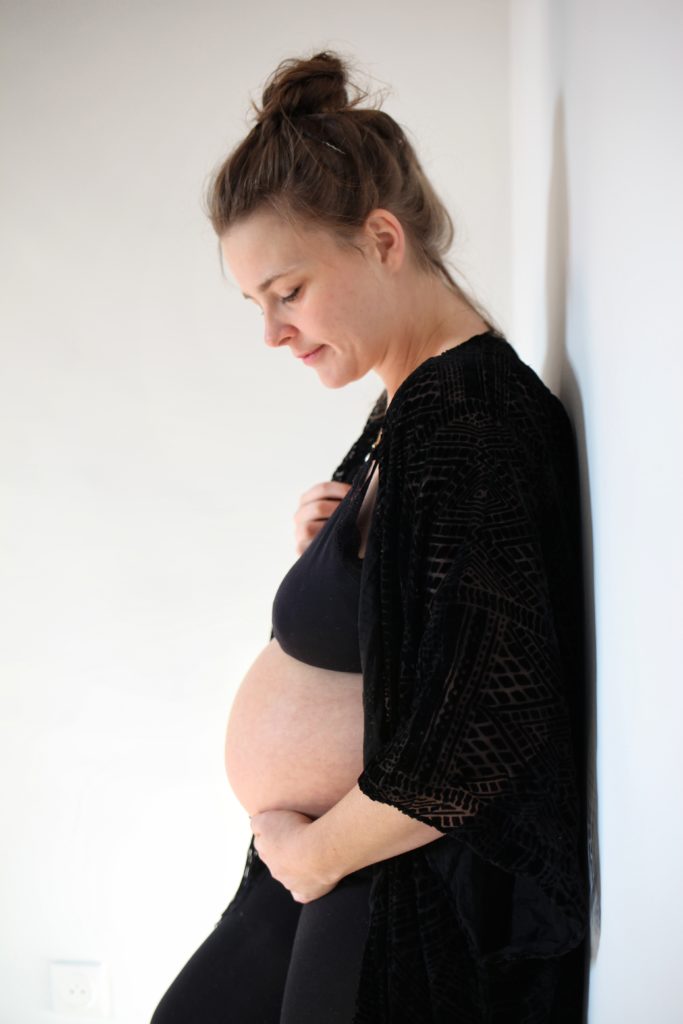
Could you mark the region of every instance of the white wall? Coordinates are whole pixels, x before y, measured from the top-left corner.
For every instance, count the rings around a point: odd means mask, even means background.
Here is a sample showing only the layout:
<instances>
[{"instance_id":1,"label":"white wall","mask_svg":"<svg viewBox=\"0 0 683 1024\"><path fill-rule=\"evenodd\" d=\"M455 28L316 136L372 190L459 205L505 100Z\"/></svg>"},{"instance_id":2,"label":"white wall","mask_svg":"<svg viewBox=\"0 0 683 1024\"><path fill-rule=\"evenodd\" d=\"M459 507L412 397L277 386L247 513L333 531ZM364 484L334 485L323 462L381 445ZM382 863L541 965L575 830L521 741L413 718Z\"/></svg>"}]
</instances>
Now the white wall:
<instances>
[{"instance_id":1,"label":"white wall","mask_svg":"<svg viewBox=\"0 0 683 1024\"><path fill-rule=\"evenodd\" d=\"M330 473L360 428L382 384L374 376L338 392L324 390L313 374L265 349L258 314L221 278L213 235L200 210L200 193L210 170L245 131L248 102L280 59L327 45L351 53L383 85L394 87L384 107L411 130L426 168L455 216L459 239L453 255L504 328L510 322L507 4L477 0L364 3L257 4L81 0L0 4L2 179L2 373L0 377L2 529L0 785L4 825L0 874L0 1024L44 1024L61 1020L48 1010L47 963L56 958L103 960L112 974L112 1019L119 1024L144 1024L168 983L215 923L238 884L251 831L223 776L224 725L235 688L269 635L271 601L280 578L294 559L292 516L301 491Z\"/></svg>"},{"instance_id":2,"label":"white wall","mask_svg":"<svg viewBox=\"0 0 683 1024\"><path fill-rule=\"evenodd\" d=\"M678 1024L683 1018L683 977L680 964L683 883L681 879L683 782L680 730L683 711L678 633L683 599L683 506L680 399L683 370L683 330L679 307L683 257L683 117L683 7L675 0L638 3L631 0L511 0L511 109L513 310L510 337L571 407L582 451L589 566L594 585L598 819L602 926L595 917L589 1012L590 1024Z\"/></svg>"}]
</instances>

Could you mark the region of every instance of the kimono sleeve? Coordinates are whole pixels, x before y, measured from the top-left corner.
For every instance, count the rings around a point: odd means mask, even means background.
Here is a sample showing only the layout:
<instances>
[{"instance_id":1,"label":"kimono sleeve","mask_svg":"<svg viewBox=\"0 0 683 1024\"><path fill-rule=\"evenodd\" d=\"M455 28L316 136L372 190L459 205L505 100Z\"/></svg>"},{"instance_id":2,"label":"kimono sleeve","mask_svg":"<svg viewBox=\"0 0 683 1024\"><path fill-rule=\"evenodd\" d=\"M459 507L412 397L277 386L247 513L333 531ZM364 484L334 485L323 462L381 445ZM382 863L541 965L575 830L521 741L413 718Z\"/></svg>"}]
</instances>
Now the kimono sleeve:
<instances>
[{"instance_id":1,"label":"kimono sleeve","mask_svg":"<svg viewBox=\"0 0 683 1024\"><path fill-rule=\"evenodd\" d=\"M443 424L411 454L401 488L399 584L402 596L401 655L393 692L400 694L390 736L367 764L357 782L362 792L442 831L446 837L424 848L447 882L476 951L482 956L548 955L574 946L584 933L585 897L579 854L580 820L575 753L567 693L573 682L558 639L566 618L576 610L562 605L562 586L576 553L567 548L558 470L549 451L540 458L505 425L486 417Z\"/></svg>"}]
</instances>

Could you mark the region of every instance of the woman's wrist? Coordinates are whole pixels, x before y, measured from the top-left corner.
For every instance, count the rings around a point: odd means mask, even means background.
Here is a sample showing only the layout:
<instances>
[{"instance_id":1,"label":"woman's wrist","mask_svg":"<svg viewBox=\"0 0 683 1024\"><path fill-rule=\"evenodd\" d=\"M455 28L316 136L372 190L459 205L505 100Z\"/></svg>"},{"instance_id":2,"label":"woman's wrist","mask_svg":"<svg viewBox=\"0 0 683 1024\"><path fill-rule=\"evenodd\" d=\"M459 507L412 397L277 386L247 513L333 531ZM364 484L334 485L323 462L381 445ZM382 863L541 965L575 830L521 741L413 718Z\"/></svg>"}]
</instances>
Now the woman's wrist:
<instances>
[{"instance_id":1,"label":"woman's wrist","mask_svg":"<svg viewBox=\"0 0 683 1024\"><path fill-rule=\"evenodd\" d=\"M392 805L373 800L365 795L356 784L340 801L309 825L302 833L302 852L313 874L328 884L334 884L347 875L366 866L420 847L443 837L444 833L404 813Z\"/></svg>"}]
</instances>

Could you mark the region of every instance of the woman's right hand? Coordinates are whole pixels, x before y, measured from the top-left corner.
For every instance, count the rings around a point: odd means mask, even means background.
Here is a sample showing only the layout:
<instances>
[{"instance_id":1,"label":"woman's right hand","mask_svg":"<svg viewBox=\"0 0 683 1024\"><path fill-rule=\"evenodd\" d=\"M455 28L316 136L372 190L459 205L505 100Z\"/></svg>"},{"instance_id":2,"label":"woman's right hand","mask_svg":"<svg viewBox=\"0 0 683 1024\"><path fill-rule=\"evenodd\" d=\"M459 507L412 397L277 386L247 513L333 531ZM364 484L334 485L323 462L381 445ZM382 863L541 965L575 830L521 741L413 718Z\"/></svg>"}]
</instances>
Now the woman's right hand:
<instances>
[{"instance_id":1,"label":"woman's right hand","mask_svg":"<svg viewBox=\"0 0 683 1024\"><path fill-rule=\"evenodd\" d=\"M341 500L351 488L351 484L338 481L327 480L313 486L301 495L299 505L294 515L295 529L295 546L299 556L303 553L320 530Z\"/></svg>"}]
</instances>

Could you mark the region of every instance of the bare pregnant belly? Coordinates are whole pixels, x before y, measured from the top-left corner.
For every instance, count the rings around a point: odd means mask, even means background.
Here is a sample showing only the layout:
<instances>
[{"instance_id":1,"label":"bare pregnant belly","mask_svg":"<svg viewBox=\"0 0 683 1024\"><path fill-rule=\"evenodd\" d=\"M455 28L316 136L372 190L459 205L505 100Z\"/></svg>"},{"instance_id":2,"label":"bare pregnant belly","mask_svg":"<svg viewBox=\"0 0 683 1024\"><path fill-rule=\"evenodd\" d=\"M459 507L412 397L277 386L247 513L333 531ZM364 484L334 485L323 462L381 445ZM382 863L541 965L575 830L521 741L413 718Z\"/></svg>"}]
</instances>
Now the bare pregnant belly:
<instances>
[{"instance_id":1,"label":"bare pregnant belly","mask_svg":"<svg viewBox=\"0 0 683 1024\"><path fill-rule=\"evenodd\" d=\"M353 787L362 770L363 727L362 674L321 669L301 662L287 655L274 637L256 659L244 678L235 696L227 725L225 749L226 772L233 792L249 815L270 809L294 809L313 817L322 815Z\"/></svg>"}]
</instances>

